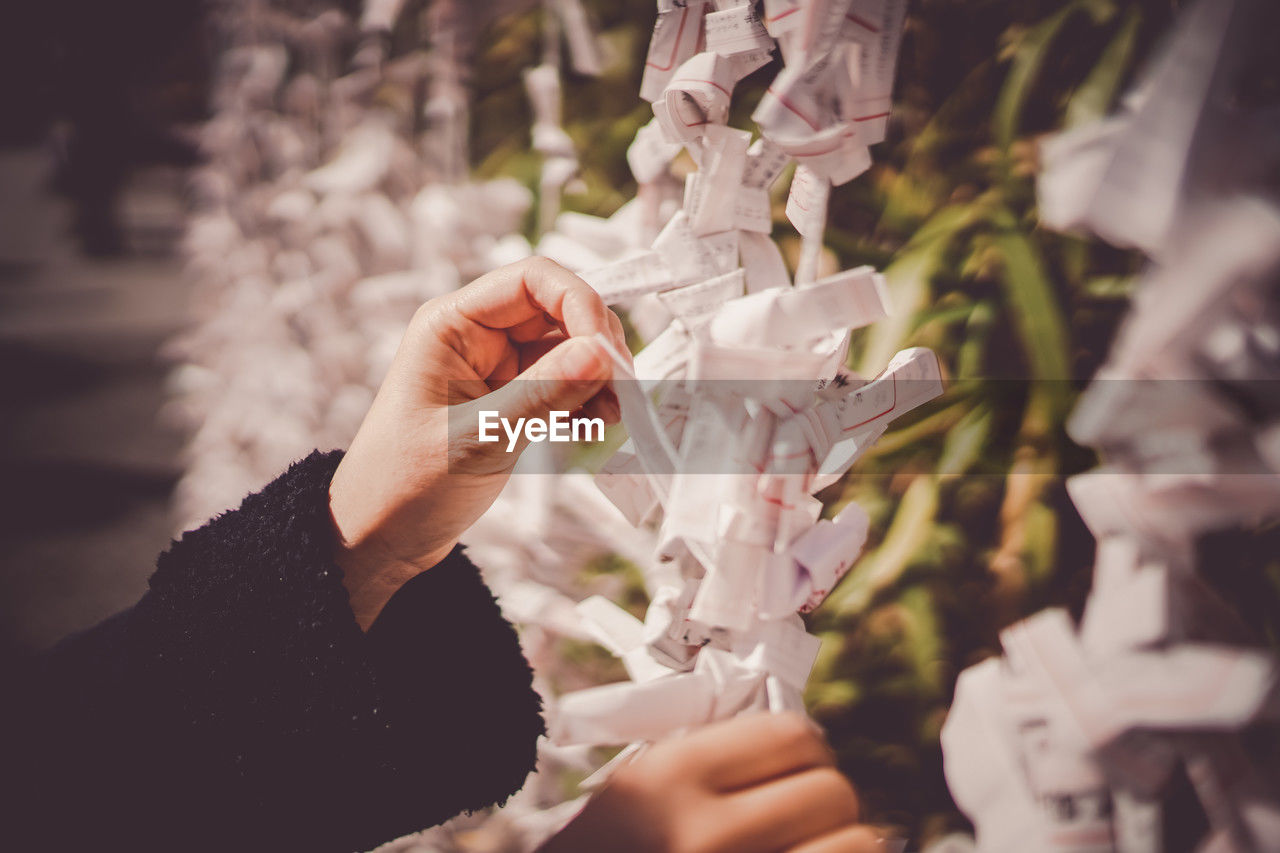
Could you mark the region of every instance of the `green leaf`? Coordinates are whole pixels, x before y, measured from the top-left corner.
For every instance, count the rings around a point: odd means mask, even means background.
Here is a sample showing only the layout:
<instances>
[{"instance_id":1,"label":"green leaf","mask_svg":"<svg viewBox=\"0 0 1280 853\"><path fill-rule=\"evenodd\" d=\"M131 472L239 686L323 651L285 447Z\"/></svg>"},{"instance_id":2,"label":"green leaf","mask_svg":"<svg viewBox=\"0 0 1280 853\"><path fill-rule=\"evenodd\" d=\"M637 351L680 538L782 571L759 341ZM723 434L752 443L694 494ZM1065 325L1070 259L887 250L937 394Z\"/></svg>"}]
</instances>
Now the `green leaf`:
<instances>
[{"instance_id":1,"label":"green leaf","mask_svg":"<svg viewBox=\"0 0 1280 853\"><path fill-rule=\"evenodd\" d=\"M1024 436L1048 435L1059 429L1071 403L1070 368L1066 323L1038 246L1027 234L1020 230L1015 215L1006 208L995 213L993 241L1002 256L999 278L1014 325L1029 363L1031 386L1023 427Z\"/></svg>"},{"instance_id":2,"label":"green leaf","mask_svg":"<svg viewBox=\"0 0 1280 853\"><path fill-rule=\"evenodd\" d=\"M898 601L904 616L902 642L911 666L917 676L918 681L928 694L937 695L942 692L944 669L944 640L931 592L924 586L914 585L903 592Z\"/></svg>"},{"instance_id":3,"label":"green leaf","mask_svg":"<svg viewBox=\"0 0 1280 853\"><path fill-rule=\"evenodd\" d=\"M909 448L916 448L922 445L924 441L940 433L947 433L962 421L967 412L967 404L963 402L942 409L907 426L889 430L868 449L866 458L874 458L888 455Z\"/></svg>"},{"instance_id":4,"label":"green leaf","mask_svg":"<svg viewBox=\"0 0 1280 853\"><path fill-rule=\"evenodd\" d=\"M957 357L956 372L956 379L966 379L981 378L986 347L996 316L996 311L990 300L984 300L976 305L970 315L963 333L963 340Z\"/></svg>"},{"instance_id":5,"label":"green leaf","mask_svg":"<svg viewBox=\"0 0 1280 853\"><path fill-rule=\"evenodd\" d=\"M812 680L806 688L805 703L814 715L825 716L846 713L862 699L863 691L856 683L846 680L818 682Z\"/></svg>"},{"instance_id":6,"label":"green leaf","mask_svg":"<svg viewBox=\"0 0 1280 853\"><path fill-rule=\"evenodd\" d=\"M902 346L915 326L917 312L928 306L931 294L930 281L942 266L952 238L981 219L986 209L974 204L948 206L939 211L924 224L884 271L892 309L890 316L872 326L856 368L861 373L869 376L877 374Z\"/></svg>"},{"instance_id":7,"label":"green leaf","mask_svg":"<svg viewBox=\"0 0 1280 853\"><path fill-rule=\"evenodd\" d=\"M1087 278L1084 282L1084 290L1089 296L1100 299L1127 299L1132 295L1133 277L1124 275L1108 275L1106 276L1094 276Z\"/></svg>"},{"instance_id":8,"label":"green leaf","mask_svg":"<svg viewBox=\"0 0 1280 853\"><path fill-rule=\"evenodd\" d=\"M940 162L945 148L961 133L970 133L975 111L986 111L985 100L994 84L995 61L987 59L977 65L958 85L919 132L910 140L907 158L902 170L889 181L884 208L876 231L908 230L939 209L955 188L955 180L945 163Z\"/></svg>"},{"instance_id":9,"label":"green leaf","mask_svg":"<svg viewBox=\"0 0 1280 853\"><path fill-rule=\"evenodd\" d=\"M847 643L847 637L842 631L823 631L819 633L821 643L810 674L810 684L830 681L839 677L841 660Z\"/></svg>"},{"instance_id":10,"label":"green leaf","mask_svg":"<svg viewBox=\"0 0 1280 853\"><path fill-rule=\"evenodd\" d=\"M996 142L1001 149L1007 150L1017 136L1023 109L1033 89L1042 67L1050 54L1050 47L1069 19L1079 11L1088 11L1095 22L1100 23L1115 13L1114 4L1108 0L1074 0L1023 33L1014 50L1011 68L997 100L992 125Z\"/></svg>"},{"instance_id":11,"label":"green leaf","mask_svg":"<svg viewBox=\"0 0 1280 853\"><path fill-rule=\"evenodd\" d=\"M990 434L992 423L992 412L987 406L980 405L970 411L948 432L938 466L939 477L950 477L962 474L977 462Z\"/></svg>"},{"instance_id":12,"label":"green leaf","mask_svg":"<svg viewBox=\"0 0 1280 853\"><path fill-rule=\"evenodd\" d=\"M1108 45L1086 79L1071 97L1065 111L1063 126L1068 128L1100 119L1108 112L1129 67L1136 43L1142 18L1140 7L1134 6L1129 9L1119 30Z\"/></svg>"},{"instance_id":13,"label":"green leaf","mask_svg":"<svg viewBox=\"0 0 1280 853\"><path fill-rule=\"evenodd\" d=\"M1026 533L1023 561L1029 579L1037 583L1043 583L1048 579L1054 567L1058 525L1057 515L1051 508L1041 501L1036 501L1028 507L1024 521Z\"/></svg>"},{"instance_id":14,"label":"green leaf","mask_svg":"<svg viewBox=\"0 0 1280 853\"><path fill-rule=\"evenodd\" d=\"M901 501L883 541L875 551L860 560L842 583L838 585L823 607L841 615L855 615L864 611L874 594L896 580L909 567L914 556L928 542L939 504L939 492L937 479L931 476L918 476L912 481Z\"/></svg>"},{"instance_id":15,"label":"green leaf","mask_svg":"<svg viewBox=\"0 0 1280 853\"><path fill-rule=\"evenodd\" d=\"M1093 249L1091 241L1081 235L1059 234L1057 240L1058 265L1062 275L1067 282L1079 282L1087 276L1092 263Z\"/></svg>"},{"instance_id":16,"label":"green leaf","mask_svg":"<svg viewBox=\"0 0 1280 853\"><path fill-rule=\"evenodd\" d=\"M1002 257L1000 280L1021 341L1029 361L1033 378L1039 380L1061 380L1069 378L1066 324L1038 247L1027 234L1019 229L1017 220L1012 211L1002 207L994 216L995 231L992 238Z\"/></svg>"}]
</instances>

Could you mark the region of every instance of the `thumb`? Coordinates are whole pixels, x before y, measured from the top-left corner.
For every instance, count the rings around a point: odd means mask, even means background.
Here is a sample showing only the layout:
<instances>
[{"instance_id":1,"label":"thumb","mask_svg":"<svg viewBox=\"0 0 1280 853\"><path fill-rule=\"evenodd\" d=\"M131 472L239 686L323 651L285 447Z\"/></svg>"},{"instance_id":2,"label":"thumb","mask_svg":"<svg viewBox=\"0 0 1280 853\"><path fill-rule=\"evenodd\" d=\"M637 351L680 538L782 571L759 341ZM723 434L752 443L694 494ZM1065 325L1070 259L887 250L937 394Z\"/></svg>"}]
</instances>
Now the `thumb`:
<instances>
[{"instance_id":1,"label":"thumb","mask_svg":"<svg viewBox=\"0 0 1280 853\"><path fill-rule=\"evenodd\" d=\"M545 354L521 374L487 397L503 417L513 421L518 418L546 418L552 410L574 411L591 399L607 383L612 373L611 358L602 345L592 337L578 336L565 340Z\"/></svg>"}]
</instances>

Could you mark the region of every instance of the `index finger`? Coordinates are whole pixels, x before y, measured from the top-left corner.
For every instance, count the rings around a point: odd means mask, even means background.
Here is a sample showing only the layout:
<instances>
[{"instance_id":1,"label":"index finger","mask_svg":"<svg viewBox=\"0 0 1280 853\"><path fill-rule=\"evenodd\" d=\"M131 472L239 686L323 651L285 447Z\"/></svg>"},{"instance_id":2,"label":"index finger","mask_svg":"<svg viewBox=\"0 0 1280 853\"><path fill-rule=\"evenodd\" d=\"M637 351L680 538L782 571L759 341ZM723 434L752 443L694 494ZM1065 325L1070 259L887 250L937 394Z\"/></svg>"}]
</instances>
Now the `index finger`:
<instances>
[{"instance_id":1,"label":"index finger","mask_svg":"<svg viewBox=\"0 0 1280 853\"><path fill-rule=\"evenodd\" d=\"M731 791L751 786L786 775L817 767L835 765L834 755L813 724L797 713L776 714L768 712L741 716L701 729L686 737L683 747L692 765L698 767L707 783L716 790Z\"/></svg>"},{"instance_id":2,"label":"index finger","mask_svg":"<svg viewBox=\"0 0 1280 853\"><path fill-rule=\"evenodd\" d=\"M578 276L551 260L540 257L532 257L490 272L453 294L453 306L462 317L489 328L508 329L545 314L560 325L569 336L601 334L614 338L610 317L611 312L595 290Z\"/></svg>"}]
</instances>

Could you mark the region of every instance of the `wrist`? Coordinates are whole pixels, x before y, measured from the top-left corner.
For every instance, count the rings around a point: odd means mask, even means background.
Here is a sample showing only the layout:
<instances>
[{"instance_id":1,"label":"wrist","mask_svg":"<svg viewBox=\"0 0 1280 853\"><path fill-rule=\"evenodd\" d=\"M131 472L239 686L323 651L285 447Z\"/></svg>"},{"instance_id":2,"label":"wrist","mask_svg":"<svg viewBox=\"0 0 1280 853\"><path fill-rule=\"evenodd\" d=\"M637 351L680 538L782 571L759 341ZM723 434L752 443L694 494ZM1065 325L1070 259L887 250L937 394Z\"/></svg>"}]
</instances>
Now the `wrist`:
<instances>
[{"instance_id":1,"label":"wrist","mask_svg":"<svg viewBox=\"0 0 1280 853\"><path fill-rule=\"evenodd\" d=\"M330 517L335 540L334 561L342 573L342 582L347 591L352 612L362 630L367 631L390 600L401 587L415 576L437 564L452 550L452 545L425 555L421 559L408 560L396 555L376 531L354 536L347 525L330 495Z\"/></svg>"}]
</instances>

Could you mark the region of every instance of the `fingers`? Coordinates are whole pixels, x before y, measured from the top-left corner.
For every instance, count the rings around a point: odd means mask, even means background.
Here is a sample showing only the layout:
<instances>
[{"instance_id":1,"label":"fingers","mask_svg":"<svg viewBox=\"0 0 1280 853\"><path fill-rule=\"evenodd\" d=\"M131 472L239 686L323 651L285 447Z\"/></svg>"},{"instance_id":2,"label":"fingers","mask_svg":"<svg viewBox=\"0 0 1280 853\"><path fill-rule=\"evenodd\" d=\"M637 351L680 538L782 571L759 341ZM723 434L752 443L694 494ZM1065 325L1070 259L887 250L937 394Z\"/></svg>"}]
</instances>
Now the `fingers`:
<instances>
[{"instance_id":1,"label":"fingers","mask_svg":"<svg viewBox=\"0 0 1280 853\"><path fill-rule=\"evenodd\" d=\"M794 844L835 831L855 822L858 816L858 801L851 784L834 767L819 767L786 776L728 796L730 812L735 817L732 842L732 850L758 849L771 851L790 848Z\"/></svg>"},{"instance_id":2,"label":"fingers","mask_svg":"<svg viewBox=\"0 0 1280 853\"><path fill-rule=\"evenodd\" d=\"M515 379L486 397L501 416L513 421L519 418L546 418L551 411L576 411L601 390L611 376L612 366L610 358L594 338L571 338L558 344Z\"/></svg>"},{"instance_id":3,"label":"fingers","mask_svg":"<svg viewBox=\"0 0 1280 853\"><path fill-rule=\"evenodd\" d=\"M630 361L630 352L626 342L626 336L622 323L617 314L610 310L608 319L613 333L612 337L615 347L619 354L626 358Z\"/></svg>"},{"instance_id":4,"label":"fingers","mask_svg":"<svg viewBox=\"0 0 1280 853\"><path fill-rule=\"evenodd\" d=\"M568 339L562 332L556 331L530 342L518 345L519 361L519 372L522 373L557 346Z\"/></svg>"},{"instance_id":5,"label":"fingers","mask_svg":"<svg viewBox=\"0 0 1280 853\"><path fill-rule=\"evenodd\" d=\"M877 848L879 834L865 827L852 832L860 809L852 784L833 767L833 757L815 728L799 714L759 714L739 717L654 745L635 761L617 772L603 791L599 792L563 834L564 844L547 849L705 850L720 853L833 853ZM726 782L738 786L725 791Z\"/></svg>"},{"instance_id":6,"label":"fingers","mask_svg":"<svg viewBox=\"0 0 1280 853\"><path fill-rule=\"evenodd\" d=\"M613 390L606 386L600 389L580 410L581 416L587 418L601 418L607 423L611 424L620 421L620 406ZM518 346L518 373L526 370L560 344L567 339L562 332L556 331L547 334L541 338ZM498 376L496 372L491 378L491 387L497 387L514 378L515 374Z\"/></svg>"},{"instance_id":7,"label":"fingers","mask_svg":"<svg viewBox=\"0 0 1280 853\"><path fill-rule=\"evenodd\" d=\"M499 385L513 377L506 359L508 348L513 342L518 349L557 334L572 336L602 334L625 359L630 357L621 322L589 285L571 272L544 258L531 258L487 274L458 291L424 304L415 318L417 362L440 366L451 380L485 376L495 380L491 385ZM532 360L522 358L522 368Z\"/></svg>"},{"instance_id":8,"label":"fingers","mask_svg":"<svg viewBox=\"0 0 1280 853\"><path fill-rule=\"evenodd\" d=\"M584 405L581 411L583 417L590 418L601 418L608 424L619 423L621 416L620 405L615 393L612 389L605 387L598 392L595 396Z\"/></svg>"},{"instance_id":9,"label":"fingers","mask_svg":"<svg viewBox=\"0 0 1280 853\"><path fill-rule=\"evenodd\" d=\"M500 387L516 377L522 368L521 359L521 351L514 346L508 345L503 348L502 354L497 364L485 378L486 386L490 389Z\"/></svg>"},{"instance_id":10,"label":"fingers","mask_svg":"<svg viewBox=\"0 0 1280 853\"><path fill-rule=\"evenodd\" d=\"M612 313L592 288L582 279L549 259L535 257L499 269L485 275L453 294L451 299L454 309L466 319L489 328L510 329L546 315L571 336L603 334L614 340L615 334L611 319ZM528 335L536 337L531 330Z\"/></svg>"},{"instance_id":11,"label":"fingers","mask_svg":"<svg viewBox=\"0 0 1280 853\"><path fill-rule=\"evenodd\" d=\"M846 827L818 838L807 841L791 848L787 853L885 853L890 847L884 843L879 832L873 827L863 825Z\"/></svg>"},{"instance_id":12,"label":"fingers","mask_svg":"<svg viewBox=\"0 0 1280 853\"><path fill-rule=\"evenodd\" d=\"M546 314L544 313L506 329L506 334L513 341L520 343L535 341L552 332L563 332L559 325L551 320Z\"/></svg>"},{"instance_id":13,"label":"fingers","mask_svg":"<svg viewBox=\"0 0 1280 853\"><path fill-rule=\"evenodd\" d=\"M834 765L834 756L814 725L799 714L762 713L740 716L688 735L682 746L691 766L697 767L714 790L732 791L802 770Z\"/></svg>"}]
</instances>

